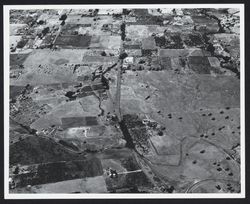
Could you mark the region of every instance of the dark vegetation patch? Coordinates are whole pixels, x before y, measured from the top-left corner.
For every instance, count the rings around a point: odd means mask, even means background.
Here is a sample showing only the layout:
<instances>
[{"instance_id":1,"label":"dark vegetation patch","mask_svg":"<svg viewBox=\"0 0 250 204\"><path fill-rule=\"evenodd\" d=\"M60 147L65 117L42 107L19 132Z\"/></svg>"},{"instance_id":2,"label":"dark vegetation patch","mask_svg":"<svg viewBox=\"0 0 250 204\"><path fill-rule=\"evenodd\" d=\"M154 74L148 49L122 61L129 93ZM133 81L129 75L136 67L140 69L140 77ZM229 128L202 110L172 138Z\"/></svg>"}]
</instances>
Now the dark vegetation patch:
<instances>
[{"instance_id":1,"label":"dark vegetation patch","mask_svg":"<svg viewBox=\"0 0 250 204\"><path fill-rule=\"evenodd\" d=\"M131 13L131 14L133 14L131 15L136 17L136 22L130 22L127 24L134 25L162 25L164 20L162 16L154 16L149 14L147 9L133 9Z\"/></svg>"},{"instance_id":2,"label":"dark vegetation patch","mask_svg":"<svg viewBox=\"0 0 250 204\"><path fill-rule=\"evenodd\" d=\"M142 128L146 126L142 123L141 119L136 115L128 114L126 115L125 116L124 114L123 119L126 124L126 125L129 129L134 128Z\"/></svg>"},{"instance_id":3,"label":"dark vegetation patch","mask_svg":"<svg viewBox=\"0 0 250 204\"><path fill-rule=\"evenodd\" d=\"M92 91L88 91L90 92L82 92L77 95L77 98L82 98L88 96L94 95L96 94Z\"/></svg>"},{"instance_id":4,"label":"dark vegetation patch","mask_svg":"<svg viewBox=\"0 0 250 204\"><path fill-rule=\"evenodd\" d=\"M96 158L92 158L90 159L86 159L79 161L58 162L45 164L40 164L36 172L32 172L27 174L21 174L14 177L15 180L19 180L17 186L22 187L29 185L35 185L48 183L52 183L61 181L81 178L98 176L103 174L102 166L100 160Z\"/></svg>"},{"instance_id":5,"label":"dark vegetation patch","mask_svg":"<svg viewBox=\"0 0 250 204\"><path fill-rule=\"evenodd\" d=\"M82 159L83 157L84 156L80 155L69 152L59 145L49 139L40 137L32 136L31 136L10 146L10 165L15 165L20 164L24 165L37 163L54 162L63 160L66 161L77 159Z\"/></svg>"},{"instance_id":6,"label":"dark vegetation patch","mask_svg":"<svg viewBox=\"0 0 250 204\"><path fill-rule=\"evenodd\" d=\"M69 91L64 95L70 99L68 100L75 100L77 96L76 97L75 92L71 91Z\"/></svg>"},{"instance_id":7,"label":"dark vegetation patch","mask_svg":"<svg viewBox=\"0 0 250 204\"><path fill-rule=\"evenodd\" d=\"M78 152L79 150L79 148L70 141L63 140L59 140L59 143L70 149L72 149L74 151Z\"/></svg>"},{"instance_id":8,"label":"dark vegetation patch","mask_svg":"<svg viewBox=\"0 0 250 204\"><path fill-rule=\"evenodd\" d=\"M99 90L104 89L107 87L103 85L105 84L95 84L93 85L92 85L91 89L94 90Z\"/></svg>"},{"instance_id":9,"label":"dark vegetation patch","mask_svg":"<svg viewBox=\"0 0 250 204\"><path fill-rule=\"evenodd\" d=\"M121 33L121 37L122 41L124 41L126 36L126 30L125 32L126 28L126 24L124 23L122 23L120 27Z\"/></svg>"},{"instance_id":10,"label":"dark vegetation patch","mask_svg":"<svg viewBox=\"0 0 250 204\"><path fill-rule=\"evenodd\" d=\"M50 29L51 28L47 27L43 29L41 33L38 34L38 36L41 40L44 36L46 36L47 33L49 33Z\"/></svg>"},{"instance_id":11,"label":"dark vegetation patch","mask_svg":"<svg viewBox=\"0 0 250 204\"><path fill-rule=\"evenodd\" d=\"M162 25L163 23L163 18L160 16L153 16L149 15L151 16L143 16L137 17L136 22L128 23L130 24L145 25Z\"/></svg>"},{"instance_id":12,"label":"dark vegetation patch","mask_svg":"<svg viewBox=\"0 0 250 204\"><path fill-rule=\"evenodd\" d=\"M129 130L125 121L123 120L119 123L120 127L120 128L122 132L123 136L126 141L126 147L131 148L129 149L134 149L134 145L133 140L130 134Z\"/></svg>"},{"instance_id":13,"label":"dark vegetation patch","mask_svg":"<svg viewBox=\"0 0 250 204\"><path fill-rule=\"evenodd\" d=\"M124 52L120 54L119 57L120 60L124 60L127 56L128 58L128 54L125 52Z\"/></svg>"},{"instance_id":14,"label":"dark vegetation patch","mask_svg":"<svg viewBox=\"0 0 250 204\"><path fill-rule=\"evenodd\" d=\"M205 44L204 45L204 40L203 40L201 35L197 33L198 34L187 34L187 36L184 36L184 43L188 46L192 47L196 47L203 48Z\"/></svg>"},{"instance_id":15,"label":"dark vegetation patch","mask_svg":"<svg viewBox=\"0 0 250 204\"><path fill-rule=\"evenodd\" d=\"M18 42L16 47L20 49L24 47L28 41L28 39L23 38Z\"/></svg>"},{"instance_id":16,"label":"dark vegetation patch","mask_svg":"<svg viewBox=\"0 0 250 204\"><path fill-rule=\"evenodd\" d=\"M59 20L65 21L67 18L67 16L68 15L64 14L60 16Z\"/></svg>"},{"instance_id":17,"label":"dark vegetation patch","mask_svg":"<svg viewBox=\"0 0 250 204\"><path fill-rule=\"evenodd\" d=\"M21 126L16 122L10 118L9 125L10 123L10 130L14 130L14 131L19 133L22 134L29 134L29 131L24 128ZM11 138L11 133L10 136Z\"/></svg>"},{"instance_id":18,"label":"dark vegetation patch","mask_svg":"<svg viewBox=\"0 0 250 204\"><path fill-rule=\"evenodd\" d=\"M83 92L88 92L93 90L91 86L85 86L80 90Z\"/></svg>"},{"instance_id":19,"label":"dark vegetation patch","mask_svg":"<svg viewBox=\"0 0 250 204\"><path fill-rule=\"evenodd\" d=\"M86 48L90 45L91 37L92 36L73 35L75 36L58 36L58 38L56 40L55 45L57 45L64 48L72 47L81 48Z\"/></svg>"},{"instance_id":20,"label":"dark vegetation patch","mask_svg":"<svg viewBox=\"0 0 250 204\"><path fill-rule=\"evenodd\" d=\"M125 9L123 9L122 14L125 15L129 15L131 12L131 10Z\"/></svg>"},{"instance_id":21,"label":"dark vegetation patch","mask_svg":"<svg viewBox=\"0 0 250 204\"><path fill-rule=\"evenodd\" d=\"M16 99L16 97L20 95L25 88L25 86L16 86L10 85L10 98L12 99Z\"/></svg>"},{"instance_id":22,"label":"dark vegetation patch","mask_svg":"<svg viewBox=\"0 0 250 204\"><path fill-rule=\"evenodd\" d=\"M17 65L22 65L23 63L29 55L30 54L10 54L10 66Z\"/></svg>"},{"instance_id":23,"label":"dark vegetation patch","mask_svg":"<svg viewBox=\"0 0 250 204\"><path fill-rule=\"evenodd\" d=\"M159 48L164 48L166 43L166 39L165 36L155 36L154 39L155 37L156 46L161 47Z\"/></svg>"},{"instance_id":24,"label":"dark vegetation patch","mask_svg":"<svg viewBox=\"0 0 250 204\"><path fill-rule=\"evenodd\" d=\"M163 49L184 49L184 45L182 40L181 38L181 34L177 33L166 33L162 36L154 36L155 41L157 46Z\"/></svg>"}]
</instances>

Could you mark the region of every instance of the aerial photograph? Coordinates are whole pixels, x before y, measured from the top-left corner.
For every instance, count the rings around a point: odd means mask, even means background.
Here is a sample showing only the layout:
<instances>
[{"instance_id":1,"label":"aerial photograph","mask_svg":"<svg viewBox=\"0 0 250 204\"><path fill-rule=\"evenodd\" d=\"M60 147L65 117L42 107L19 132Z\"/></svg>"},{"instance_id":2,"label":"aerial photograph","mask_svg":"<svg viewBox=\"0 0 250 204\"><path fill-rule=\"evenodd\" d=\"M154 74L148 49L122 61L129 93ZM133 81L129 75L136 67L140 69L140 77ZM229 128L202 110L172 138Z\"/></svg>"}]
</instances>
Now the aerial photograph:
<instances>
[{"instance_id":1,"label":"aerial photograph","mask_svg":"<svg viewBox=\"0 0 250 204\"><path fill-rule=\"evenodd\" d=\"M180 193L195 194L221 193L236 194L241 193L241 168L240 85L241 72L240 67L240 8L111 8L96 8L91 9L87 8L71 9L11 9L9 13L9 55L9 138L7 144L9 148L9 174L7 185L10 194L56 194L117 193L176 194Z\"/></svg>"}]
</instances>

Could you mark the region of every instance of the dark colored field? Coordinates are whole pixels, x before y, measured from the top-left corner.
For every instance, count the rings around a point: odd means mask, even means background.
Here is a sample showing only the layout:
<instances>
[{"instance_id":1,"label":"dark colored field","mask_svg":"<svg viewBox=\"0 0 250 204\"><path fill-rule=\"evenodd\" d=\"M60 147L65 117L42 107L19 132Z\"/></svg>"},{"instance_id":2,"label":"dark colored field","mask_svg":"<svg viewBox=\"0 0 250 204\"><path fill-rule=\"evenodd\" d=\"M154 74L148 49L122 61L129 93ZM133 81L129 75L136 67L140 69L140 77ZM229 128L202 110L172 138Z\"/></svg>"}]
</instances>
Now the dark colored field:
<instances>
[{"instance_id":1,"label":"dark colored field","mask_svg":"<svg viewBox=\"0 0 250 204\"><path fill-rule=\"evenodd\" d=\"M148 16L149 15L148 10L149 9L133 9L133 14L137 16Z\"/></svg>"},{"instance_id":2,"label":"dark colored field","mask_svg":"<svg viewBox=\"0 0 250 204\"><path fill-rule=\"evenodd\" d=\"M184 36L184 42L187 46L194 47L204 47L204 41L201 36L200 34L189 34L186 36Z\"/></svg>"},{"instance_id":3,"label":"dark colored field","mask_svg":"<svg viewBox=\"0 0 250 204\"><path fill-rule=\"evenodd\" d=\"M49 162L54 162L64 160L66 161L78 159L83 159L83 156L69 152L59 145L52 141L48 139L34 136L31 136L10 146L10 165L22 164L22 165L38 163Z\"/></svg>"},{"instance_id":4,"label":"dark colored field","mask_svg":"<svg viewBox=\"0 0 250 204\"><path fill-rule=\"evenodd\" d=\"M98 125L97 119L98 118L94 117L88 116L90 117L85 117L86 122L87 126Z\"/></svg>"},{"instance_id":5,"label":"dark colored field","mask_svg":"<svg viewBox=\"0 0 250 204\"><path fill-rule=\"evenodd\" d=\"M26 44L28 41L28 39L23 39L17 43L17 48L23 48Z\"/></svg>"},{"instance_id":6,"label":"dark colored field","mask_svg":"<svg viewBox=\"0 0 250 204\"><path fill-rule=\"evenodd\" d=\"M81 25L77 24L67 24L62 27L61 35L78 35L78 31L80 27L82 27Z\"/></svg>"},{"instance_id":7,"label":"dark colored field","mask_svg":"<svg viewBox=\"0 0 250 204\"><path fill-rule=\"evenodd\" d=\"M55 45L57 45L64 48L70 47L83 48L87 48L89 45L91 40L91 36L85 36L75 35L71 35L69 36L58 36L58 38L56 40Z\"/></svg>"},{"instance_id":8,"label":"dark colored field","mask_svg":"<svg viewBox=\"0 0 250 204\"><path fill-rule=\"evenodd\" d=\"M10 130L12 130L21 134L29 134L29 131L24 128L20 125L10 118L10 122L9 120L10 126ZM10 136L11 138L11 133Z\"/></svg>"},{"instance_id":9,"label":"dark colored field","mask_svg":"<svg viewBox=\"0 0 250 204\"><path fill-rule=\"evenodd\" d=\"M89 126L98 125L98 123L96 117L92 116L87 116L89 117L75 117L61 118L62 123L62 127L65 129L74 127Z\"/></svg>"},{"instance_id":10,"label":"dark colored field","mask_svg":"<svg viewBox=\"0 0 250 204\"><path fill-rule=\"evenodd\" d=\"M92 85L93 90L99 90L107 88L102 84L94 84L96 85Z\"/></svg>"},{"instance_id":11,"label":"dark colored field","mask_svg":"<svg viewBox=\"0 0 250 204\"><path fill-rule=\"evenodd\" d=\"M79 148L71 142L70 141L60 140L59 139L59 143L70 149L72 149L74 151L79 151Z\"/></svg>"},{"instance_id":12,"label":"dark colored field","mask_svg":"<svg viewBox=\"0 0 250 204\"><path fill-rule=\"evenodd\" d=\"M208 59L207 57L197 56L191 56L189 57L188 58L189 64L202 65L208 65L210 64Z\"/></svg>"},{"instance_id":13,"label":"dark colored field","mask_svg":"<svg viewBox=\"0 0 250 204\"><path fill-rule=\"evenodd\" d=\"M21 93L25 88L25 86L12 86L11 84L10 89L10 97L11 99L15 99L17 96L21 94Z\"/></svg>"},{"instance_id":14,"label":"dark colored field","mask_svg":"<svg viewBox=\"0 0 250 204\"><path fill-rule=\"evenodd\" d=\"M51 183L61 181L82 178L99 176L103 174L102 166L100 160L97 158L90 158L92 159L87 159L79 161L59 162L44 164L40 164L38 167L37 172L27 173L29 174L23 174L17 175L14 179L19 181L17 183L18 187L23 187L29 185L36 185L40 184Z\"/></svg>"},{"instance_id":15,"label":"dark colored field","mask_svg":"<svg viewBox=\"0 0 250 204\"><path fill-rule=\"evenodd\" d=\"M130 44L124 44L124 49L140 49L141 46L138 44L128 45Z\"/></svg>"},{"instance_id":16,"label":"dark colored field","mask_svg":"<svg viewBox=\"0 0 250 204\"><path fill-rule=\"evenodd\" d=\"M161 37L156 36L154 37L155 39L156 45L161 48L166 49L184 49L183 42L181 37L180 34L176 33L166 33L165 36L159 36Z\"/></svg>"},{"instance_id":17,"label":"dark colored field","mask_svg":"<svg viewBox=\"0 0 250 204\"><path fill-rule=\"evenodd\" d=\"M171 58L169 57L161 57L160 60L161 65L163 69L171 70L172 69L171 62Z\"/></svg>"},{"instance_id":18,"label":"dark colored field","mask_svg":"<svg viewBox=\"0 0 250 204\"><path fill-rule=\"evenodd\" d=\"M167 33L165 34L166 42L164 47L166 48L173 49L184 49L183 42L181 36L181 34L177 33Z\"/></svg>"},{"instance_id":19,"label":"dark colored field","mask_svg":"<svg viewBox=\"0 0 250 204\"><path fill-rule=\"evenodd\" d=\"M188 58L189 64L190 69L199 74L210 74L212 67L211 67L207 58L208 57L196 56L191 56Z\"/></svg>"},{"instance_id":20,"label":"dark colored field","mask_svg":"<svg viewBox=\"0 0 250 204\"><path fill-rule=\"evenodd\" d=\"M77 81L88 81L92 78L91 77L87 75L85 76L79 76L77 77Z\"/></svg>"},{"instance_id":21,"label":"dark colored field","mask_svg":"<svg viewBox=\"0 0 250 204\"><path fill-rule=\"evenodd\" d=\"M84 92L88 92L93 90L91 86L86 86L82 88L81 91Z\"/></svg>"},{"instance_id":22,"label":"dark colored field","mask_svg":"<svg viewBox=\"0 0 250 204\"><path fill-rule=\"evenodd\" d=\"M195 73L202 74L210 74L211 68L209 65L205 65L201 64L200 65L196 64L189 64L190 69L194 71Z\"/></svg>"},{"instance_id":23,"label":"dark colored field","mask_svg":"<svg viewBox=\"0 0 250 204\"><path fill-rule=\"evenodd\" d=\"M95 95L93 91L88 91L90 92L83 92L77 95L77 98L82 98L88 96Z\"/></svg>"},{"instance_id":24,"label":"dark colored field","mask_svg":"<svg viewBox=\"0 0 250 204\"><path fill-rule=\"evenodd\" d=\"M10 66L17 65L22 65L24 61L25 61L29 54L10 54Z\"/></svg>"}]
</instances>

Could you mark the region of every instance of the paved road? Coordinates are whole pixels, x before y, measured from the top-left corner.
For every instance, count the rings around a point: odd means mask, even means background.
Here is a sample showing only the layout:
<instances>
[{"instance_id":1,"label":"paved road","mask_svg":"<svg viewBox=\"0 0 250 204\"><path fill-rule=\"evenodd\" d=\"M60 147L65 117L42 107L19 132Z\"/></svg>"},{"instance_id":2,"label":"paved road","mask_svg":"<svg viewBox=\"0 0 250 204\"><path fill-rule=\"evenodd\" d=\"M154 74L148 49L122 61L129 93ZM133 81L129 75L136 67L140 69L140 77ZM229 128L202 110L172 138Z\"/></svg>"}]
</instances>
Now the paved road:
<instances>
[{"instance_id":1,"label":"paved road","mask_svg":"<svg viewBox=\"0 0 250 204\"><path fill-rule=\"evenodd\" d=\"M122 120L122 116L120 107L121 95L121 81L122 73L123 61L124 60L120 59L118 65L117 82L117 87L116 91L115 104L116 114L118 118L119 122L123 121ZM124 53L124 51L123 40L121 40L120 50L120 54ZM123 23L125 23L125 18L123 14L122 24Z\"/></svg>"}]
</instances>

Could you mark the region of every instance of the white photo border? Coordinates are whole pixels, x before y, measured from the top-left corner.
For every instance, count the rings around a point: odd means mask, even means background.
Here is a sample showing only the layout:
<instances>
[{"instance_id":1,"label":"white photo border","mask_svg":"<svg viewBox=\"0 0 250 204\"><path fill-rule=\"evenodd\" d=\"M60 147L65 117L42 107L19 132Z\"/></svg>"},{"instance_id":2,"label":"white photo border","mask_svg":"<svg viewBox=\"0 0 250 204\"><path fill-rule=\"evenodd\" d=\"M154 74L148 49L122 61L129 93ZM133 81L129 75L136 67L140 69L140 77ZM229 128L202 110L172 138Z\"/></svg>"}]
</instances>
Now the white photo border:
<instances>
[{"instance_id":1,"label":"white photo border","mask_svg":"<svg viewBox=\"0 0 250 204\"><path fill-rule=\"evenodd\" d=\"M244 4L103 4L105 5L97 4L85 4L79 5L75 4L71 5L56 5L3 5L4 11L3 21L4 27L4 198L7 199L116 199L118 198L127 199L184 199L229 198L246 198L245 191L245 138L245 43L245 26L244 11L245 9ZM135 193L127 194L118 194L107 193L103 194L99 193L83 194L29 194L9 193L9 180L8 182L9 174L9 60L9 19L9 11L12 9L26 10L35 9L76 9L111 8L116 8L191 8L240 8L240 83L240 120L241 136L240 140L241 146L241 193L229 194L223 193L219 194L213 193L200 194L196 193L192 194L179 193L175 194L165 194L161 193L157 194L139 194Z\"/></svg>"}]
</instances>

